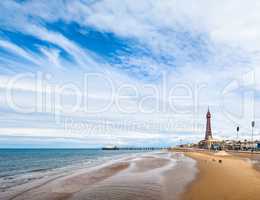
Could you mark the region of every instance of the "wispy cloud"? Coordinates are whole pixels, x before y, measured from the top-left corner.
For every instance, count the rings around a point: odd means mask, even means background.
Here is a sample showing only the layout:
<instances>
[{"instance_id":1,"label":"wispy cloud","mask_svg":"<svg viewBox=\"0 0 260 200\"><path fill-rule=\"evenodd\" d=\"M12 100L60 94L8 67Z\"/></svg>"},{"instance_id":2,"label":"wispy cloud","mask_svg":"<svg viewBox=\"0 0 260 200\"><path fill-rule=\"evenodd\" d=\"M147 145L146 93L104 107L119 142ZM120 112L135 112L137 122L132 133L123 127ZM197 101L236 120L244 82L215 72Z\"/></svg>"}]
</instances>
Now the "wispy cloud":
<instances>
[{"instance_id":1,"label":"wispy cloud","mask_svg":"<svg viewBox=\"0 0 260 200\"><path fill-rule=\"evenodd\" d=\"M253 118L258 122L260 114L257 110L259 103L260 82L257 77L260 76L260 40L259 11L260 5L257 0L245 1L230 0L212 1L200 0L195 2L187 1L157 1L151 0L139 1L135 0L67 1L60 0L48 2L28 0L24 1L0 1L0 94L4 97L0 102L1 113L5 116L1 118L2 136L7 137L27 137L31 143L31 137L39 138L53 136L65 146L67 140L63 136L66 132L62 124L55 124L53 105L57 108L62 119L72 119L76 124L85 119L94 119L98 121L91 126L98 127L104 123L100 116L110 123L115 124L121 119L126 120L125 127L132 127L132 131L113 129L104 132L117 135L118 142L123 145L134 144L134 138L139 145L147 140L152 144L155 139L161 140L157 145L170 141L175 144L180 138L193 141L200 138L204 131L204 112L209 103L213 111L213 128L218 137L231 137L234 126L240 124L246 138L248 131L248 124ZM20 78L12 88L12 93L16 104L26 108L31 107L38 109L29 115L15 112L10 106L8 99L8 84L22 73L32 73L31 76ZM95 134L86 136L91 142L82 145L104 144L109 141L101 139L104 135L94 130ZM46 89L37 87L37 76L40 72L43 76ZM72 107L79 96L81 100L76 112L64 112ZM91 114L90 111L109 105L109 109L97 114ZM93 74L86 89L84 80L86 73ZM136 127L133 123L137 118L139 122L150 125L147 127ZM171 118L176 120L169 129L167 121ZM150 127L158 121L161 128ZM73 137L72 141L77 141L81 138ZM85 110L86 101L90 110ZM45 97L36 102L38 96ZM143 110L154 111L144 114ZM20 123L23 116L27 120ZM82 129L74 128L75 133ZM34 118L40 120L40 123L35 122ZM73 85L73 88L62 88ZM44 103L46 109L41 109ZM128 114L123 111L133 111ZM176 98L170 99L171 94ZM45 131L51 128L51 132Z\"/></svg>"}]
</instances>

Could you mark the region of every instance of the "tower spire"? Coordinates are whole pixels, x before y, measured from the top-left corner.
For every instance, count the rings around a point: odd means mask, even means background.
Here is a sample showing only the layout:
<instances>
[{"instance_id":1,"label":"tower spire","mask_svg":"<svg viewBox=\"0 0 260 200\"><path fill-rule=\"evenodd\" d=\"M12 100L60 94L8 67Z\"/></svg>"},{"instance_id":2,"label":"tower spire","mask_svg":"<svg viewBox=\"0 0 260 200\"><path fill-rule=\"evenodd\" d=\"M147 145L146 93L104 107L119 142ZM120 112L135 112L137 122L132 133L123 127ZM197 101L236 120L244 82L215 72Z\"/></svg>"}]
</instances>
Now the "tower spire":
<instances>
[{"instance_id":1,"label":"tower spire","mask_svg":"<svg viewBox=\"0 0 260 200\"><path fill-rule=\"evenodd\" d=\"M205 140L209 140L214 138L212 136L211 123L211 114L208 106L208 110L206 116L207 120L206 127Z\"/></svg>"}]
</instances>

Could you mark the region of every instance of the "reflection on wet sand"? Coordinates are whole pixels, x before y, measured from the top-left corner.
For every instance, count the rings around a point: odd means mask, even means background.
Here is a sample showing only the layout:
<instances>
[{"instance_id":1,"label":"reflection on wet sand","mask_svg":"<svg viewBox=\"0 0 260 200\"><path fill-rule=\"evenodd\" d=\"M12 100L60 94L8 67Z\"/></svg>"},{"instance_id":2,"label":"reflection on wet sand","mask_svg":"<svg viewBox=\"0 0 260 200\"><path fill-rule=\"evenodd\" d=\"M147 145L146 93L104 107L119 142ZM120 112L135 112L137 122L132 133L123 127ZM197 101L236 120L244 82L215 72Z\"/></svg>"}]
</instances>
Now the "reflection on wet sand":
<instances>
[{"instance_id":1,"label":"reflection on wet sand","mask_svg":"<svg viewBox=\"0 0 260 200\"><path fill-rule=\"evenodd\" d=\"M59 199L100 200L137 199L144 200L173 199L177 199L179 194L181 193L186 185L191 182L194 177L196 172L195 161L180 154L164 152L166 153L149 153L149 155L141 155L121 160L96 169L90 169L57 179L23 193L16 195L11 199L38 199L46 199L55 200Z\"/></svg>"}]
</instances>

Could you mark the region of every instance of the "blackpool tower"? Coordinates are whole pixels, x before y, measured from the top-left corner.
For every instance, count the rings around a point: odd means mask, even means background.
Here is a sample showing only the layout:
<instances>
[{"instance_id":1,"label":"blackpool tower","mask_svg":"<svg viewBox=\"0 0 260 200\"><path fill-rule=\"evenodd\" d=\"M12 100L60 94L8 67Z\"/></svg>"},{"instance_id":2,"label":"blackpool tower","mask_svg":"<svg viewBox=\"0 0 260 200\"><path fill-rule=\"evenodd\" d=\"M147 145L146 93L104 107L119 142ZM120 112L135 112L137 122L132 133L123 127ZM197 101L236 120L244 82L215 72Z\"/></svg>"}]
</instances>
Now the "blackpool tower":
<instances>
[{"instance_id":1,"label":"blackpool tower","mask_svg":"<svg viewBox=\"0 0 260 200\"><path fill-rule=\"evenodd\" d=\"M206 127L205 140L212 140L213 139L212 135L211 124L211 114L209 108L208 111L206 115L207 121Z\"/></svg>"}]
</instances>

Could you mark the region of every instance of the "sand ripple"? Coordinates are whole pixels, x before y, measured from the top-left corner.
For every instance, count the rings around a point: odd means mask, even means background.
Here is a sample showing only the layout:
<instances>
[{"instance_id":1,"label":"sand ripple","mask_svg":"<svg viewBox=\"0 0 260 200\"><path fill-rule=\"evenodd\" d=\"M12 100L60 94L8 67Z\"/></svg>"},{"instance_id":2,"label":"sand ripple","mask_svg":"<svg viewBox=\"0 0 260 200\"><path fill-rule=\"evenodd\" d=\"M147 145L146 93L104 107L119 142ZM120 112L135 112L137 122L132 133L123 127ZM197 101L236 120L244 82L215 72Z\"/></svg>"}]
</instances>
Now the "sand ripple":
<instances>
[{"instance_id":1,"label":"sand ripple","mask_svg":"<svg viewBox=\"0 0 260 200\"><path fill-rule=\"evenodd\" d=\"M180 186L183 186L191 180L187 178L188 174L186 170L193 171L188 167L182 167L185 165L189 166L189 163L181 162L179 161L187 158L173 153L151 153L147 155L140 155L130 158L93 170L88 169L84 172L77 173L57 179L42 185L38 186L19 194L16 194L13 199L17 200L24 199L28 200L32 199L43 200L61 200L65 199L76 200L130 200L148 200L169 199L167 194L172 194L170 199L174 199L176 187L180 193ZM179 174L176 176L175 170ZM178 163L181 165L178 168Z\"/></svg>"}]
</instances>

